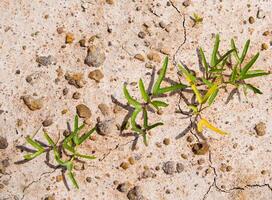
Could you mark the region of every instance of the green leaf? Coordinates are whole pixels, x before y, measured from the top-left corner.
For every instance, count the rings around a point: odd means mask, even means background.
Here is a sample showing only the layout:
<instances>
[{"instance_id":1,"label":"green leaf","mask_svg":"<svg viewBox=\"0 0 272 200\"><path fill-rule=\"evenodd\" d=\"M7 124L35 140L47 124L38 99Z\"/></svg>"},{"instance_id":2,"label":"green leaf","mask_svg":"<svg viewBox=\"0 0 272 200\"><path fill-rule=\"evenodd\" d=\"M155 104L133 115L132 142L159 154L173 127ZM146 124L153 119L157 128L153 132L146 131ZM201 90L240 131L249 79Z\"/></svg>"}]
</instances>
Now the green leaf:
<instances>
[{"instance_id":1,"label":"green leaf","mask_svg":"<svg viewBox=\"0 0 272 200\"><path fill-rule=\"evenodd\" d=\"M245 46L244 46L242 54L240 58L240 63L242 64L244 60L248 50L250 44L250 40L247 40Z\"/></svg>"},{"instance_id":2,"label":"green leaf","mask_svg":"<svg viewBox=\"0 0 272 200\"><path fill-rule=\"evenodd\" d=\"M259 57L259 53L257 53L244 67L241 71L240 77L243 78L244 76L245 74L246 76L247 71L251 68L258 58Z\"/></svg>"},{"instance_id":3,"label":"green leaf","mask_svg":"<svg viewBox=\"0 0 272 200\"><path fill-rule=\"evenodd\" d=\"M207 73L209 68L209 66L206 59L205 55L201 47L199 50L201 58L202 63L205 69L205 73Z\"/></svg>"},{"instance_id":4,"label":"green leaf","mask_svg":"<svg viewBox=\"0 0 272 200\"><path fill-rule=\"evenodd\" d=\"M211 62L209 63L211 63L211 67L215 67L215 66L217 62L217 53L219 48L220 38L219 39L219 34L217 34L216 37L214 46L211 58Z\"/></svg>"},{"instance_id":5,"label":"green leaf","mask_svg":"<svg viewBox=\"0 0 272 200\"><path fill-rule=\"evenodd\" d=\"M24 155L24 159L29 160L33 159L45 152L44 150L40 150L36 152L31 154Z\"/></svg>"},{"instance_id":6,"label":"green leaf","mask_svg":"<svg viewBox=\"0 0 272 200\"><path fill-rule=\"evenodd\" d=\"M161 122L157 122L159 123L156 123L152 125L148 126L147 130L150 130L158 126L160 126L164 124Z\"/></svg>"},{"instance_id":7,"label":"green leaf","mask_svg":"<svg viewBox=\"0 0 272 200\"><path fill-rule=\"evenodd\" d=\"M205 95L202 100L202 104L203 104L210 98L213 93L215 93L215 92L218 88L219 87L215 84L210 88L209 89Z\"/></svg>"},{"instance_id":8,"label":"green leaf","mask_svg":"<svg viewBox=\"0 0 272 200\"><path fill-rule=\"evenodd\" d=\"M49 133L44 132L44 135L48 143L53 147L55 147L55 144L51 138L48 134Z\"/></svg>"},{"instance_id":9,"label":"green leaf","mask_svg":"<svg viewBox=\"0 0 272 200\"><path fill-rule=\"evenodd\" d=\"M79 153L75 153L74 155L78 157L84 158L87 159L96 159L96 156L93 156L81 154Z\"/></svg>"},{"instance_id":10,"label":"green leaf","mask_svg":"<svg viewBox=\"0 0 272 200\"><path fill-rule=\"evenodd\" d=\"M130 105L132 105L136 107L141 107L141 104L136 100L132 98L127 89L125 84L124 83L123 90L125 97Z\"/></svg>"},{"instance_id":11,"label":"green leaf","mask_svg":"<svg viewBox=\"0 0 272 200\"><path fill-rule=\"evenodd\" d=\"M177 90L186 88L187 86L183 84L177 84L172 86L161 88L158 90L158 94L164 94L168 92L172 92Z\"/></svg>"},{"instance_id":12,"label":"green leaf","mask_svg":"<svg viewBox=\"0 0 272 200\"><path fill-rule=\"evenodd\" d=\"M142 97L143 98L145 102L149 102L150 100L149 95L148 95L146 90L145 89L142 79L140 79L139 82L139 86Z\"/></svg>"},{"instance_id":13,"label":"green leaf","mask_svg":"<svg viewBox=\"0 0 272 200\"><path fill-rule=\"evenodd\" d=\"M237 62L240 62L240 59L238 55L238 50L235 44L234 39L231 39L231 48L234 49L234 56Z\"/></svg>"},{"instance_id":14,"label":"green leaf","mask_svg":"<svg viewBox=\"0 0 272 200\"><path fill-rule=\"evenodd\" d=\"M150 103L158 110L160 106L161 107L166 107L169 105L166 103L161 101L155 100Z\"/></svg>"},{"instance_id":15,"label":"green leaf","mask_svg":"<svg viewBox=\"0 0 272 200\"><path fill-rule=\"evenodd\" d=\"M149 146L148 145L147 133L144 133L143 136L143 141L145 145L145 146Z\"/></svg>"},{"instance_id":16,"label":"green leaf","mask_svg":"<svg viewBox=\"0 0 272 200\"><path fill-rule=\"evenodd\" d=\"M133 130L141 134L144 132L139 128L138 127L136 121L136 119L140 111L141 113L142 109L143 108L136 108L132 114L131 119L132 130Z\"/></svg>"},{"instance_id":17,"label":"green leaf","mask_svg":"<svg viewBox=\"0 0 272 200\"><path fill-rule=\"evenodd\" d=\"M251 90L256 94L262 94L262 92L257 88L250 84L244 84L247 88Z\"/></svg>"},{"instance_id":18,"label":"green leaf","mask_svg":"<svg viewBox=\"0 0 272 200\"><path fill-rule=\"evenodd\" d=\"M197 106L191 105L187 106L195 113L198 113L198 109Z\"/></svg>"},{"instance_id":19,"label":"green leaf","mask_svg":"<svg viewBox=\"0 0 272 200\"><path fill-rule=\"evenodd\" d=\"M32 139L29 135L28 137L27 135L26 140L29 144L35 148L40 151L43 150L44 151L43 145L42 147L41 144L40 144Z\"/></svg>"},{"instance_id":20,"label":"green leaf","mask_svg":"<svg viewBox=\"0 0 272 200\"><path fill-rule=\"evenodd\" d=\"M163 65L161 70L160 71L159 76L153 87L152 93L155 95L157 95L160 88L160 86L165 76L168 64L168 57L165 57Z\"/></svg>"},{"instance_id":21,"label":"green leaf","mask_svg":"<svg viewBox=\"0 0 272 200\"><path fill-rule=\"evenodd\" d=\"M213 90L213 92L209 98L208 103L210 105L213 103L219 91L218 87L214 92Z\"/></svg>"},{"instance_id":22,"label":"green leaf","mask_svg":"<svg viewBox=\"0 0 272 200\"><path fill-rule=\"evenodd\" d=\"M212 82L211 82L204 78L201 78L204 84L206 84L209 88L213 86Z\"/></svg>"},{"instance_id":23,"label":"green leaf","mask_svg":"<svg viewBox=\"0 0 272 200\"><path fill-rule=\"evenodd\" d=\"M230 78L230 82L233 83L236 81L237 76L237 72L238 70L237 71L238 62L234 67L231 74Z\"/></svg>"},{"instance_id":24,"label":"green leaf","mask_svg":"<svg viewBox=\"0 0 272 200\"><path fill-rule=\"evenodd\" d=\"M221 57L220 57L219 61L218 59L217 61L213 67L215 67L219 65L220 63L225 60L225 62L227 61L224 59L228 59L226 58L235 50L233 49L231 50L230 50L227 52Z\"/></svg>"},{"instance_id":25,"label":"green leaf","mask_svg":"<svg viewBox=\"0 0 272 200\"><path fill-rule=\"evenodd\" d=\"M271 73L266 72L262 71L264 72L257 72L260 70L251 70L253 71L248 71L247 74L242 77L241 80L245 80L245 79L257 77L262 76L268 75Z\"/></svg>"},{"instance_id":26,"label":"green leaf","mask_svg":"<svg viewBox=\"0 0 272 200\"><path fill-rule=\"evenodd\" d=\"M186 70L185 67L183 67L180 63L178 66L181 71L184 75L186 79L189 83L190 84L195 83L196 79L196 77Z\"/></svg>"},{"instance_id":27,"label":"green leaf","mask_svg":"<svg viewBox=\"0 0 272 200\"><path fill-rule=\"evenodd\" d=\"M75 179L72 171L68 171L68 176L70 180L75 188L79 189L79 187L77 183L76 179Z\"/></svg>"},{"instance_id":28,"label":"green leaf","mask_svg":"<svg viewBox=\"0 0 272 200\"><path fill-rule=\"evenodd\" d=\"M85 133L79 138L78 145L80 145L91 136L91 134L97 129L95 128L92 129L86 133Z\"/></svg>"},{"instance_id":29,"label":"green leaf","mask_svg":"<svg viewBox=\"0 0 272 200\"><path fill-rule=\"evenodd\" d=\"M145 130L148 126L148 115L146 109L143 109L144 125Z\"/></svg>"}]
</instances>

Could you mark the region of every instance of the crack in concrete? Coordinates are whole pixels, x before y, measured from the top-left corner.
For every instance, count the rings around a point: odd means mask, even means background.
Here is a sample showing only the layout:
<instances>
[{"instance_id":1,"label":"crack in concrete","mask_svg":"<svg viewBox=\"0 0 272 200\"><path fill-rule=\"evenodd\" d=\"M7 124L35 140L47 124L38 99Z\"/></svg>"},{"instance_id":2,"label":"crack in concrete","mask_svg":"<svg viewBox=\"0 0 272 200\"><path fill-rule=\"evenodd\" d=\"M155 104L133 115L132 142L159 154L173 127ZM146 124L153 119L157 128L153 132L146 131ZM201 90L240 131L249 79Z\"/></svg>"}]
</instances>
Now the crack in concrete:
<instances>
[{"instance_id":1,"label":"crack in concrete","mask_svg":"<svg viewBox=\"0 0 272 200\"><path fill-rule=\"evenodd\" d=\"M116 148L111 149L106 153L102 156L103 157L99 159L99 161L103 161L105 159L110 155L112 151L114 151L120 147L121 147L125 146L134 141L134 140L135 139L131 140L123 144L118 143L115 147Z\"/></svg>"},{"instance_id":2,"label":"crack in concrete","mask_svg":"<svg viewBox=\"0 0 272 200\"><path fill-rule=\"evenodd\" d=\"M26 186L23 188L23 195L21 199L22 200L24 199L26 190L35 183L38 183L44 176L46 177L52 174L53 173L57 170L57 168L51 171L42 173L38 179L31 182ZM47 176L45 176L46 174Z\"/></svg>"},{"instance_id":3,"label":"crack in concrete","mask_svg":"<svg viewBox=\"0 0 272 200\"><path fill-rule=\"evenodd\" d=\"M213 182L209 187L208 189L204 195L202 199L203 200L205 200L207 197L212 188L215 187L218 191L226 193L232 193L230 192L238 190L242 191L246 190L248 188L254 188L258 187L261 188L266 187L272 191L272 187L268 183L260 184L248 184L243 186L239 186L233 187L229 189L221 189L218 185L218 177L217 173L216 168L212 166L213 164L212 160L211 151L209 151L208 154L209 154L209 158L210 166L213 170L214 175Z\"/></svg>"},{"instance_id":4,"label":"crack in concrete","mask_svg":"<svg viewBox=\"0 0 272 200\"><path fill-rule=\"evenodd\" d=\"M180 50L182 46L186 43L187 39L187 32L185 24L186 23L186 19L185 14L182 14L181 12L173 2L172 0L169 1L171 5L179 14L183 19L182 24L182 25L184 32L184 39L180 45L178 47L173 56L173 62L175 66L177 65L176 56L177 54Z\"/></svg>"}]
</instances>

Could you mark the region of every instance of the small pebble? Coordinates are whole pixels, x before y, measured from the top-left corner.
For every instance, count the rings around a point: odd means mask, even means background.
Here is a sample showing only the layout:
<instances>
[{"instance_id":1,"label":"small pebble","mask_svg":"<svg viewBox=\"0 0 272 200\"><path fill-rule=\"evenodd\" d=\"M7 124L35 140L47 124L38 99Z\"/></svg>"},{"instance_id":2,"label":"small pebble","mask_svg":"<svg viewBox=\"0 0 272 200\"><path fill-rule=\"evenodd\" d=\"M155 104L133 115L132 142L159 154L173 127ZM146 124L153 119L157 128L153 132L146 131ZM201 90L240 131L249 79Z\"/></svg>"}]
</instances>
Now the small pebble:
<instances>
[{"instance_id":1,"label":"small pebble","mask_svg":"<svg viewBox=\"0 0 272 200\"><path fill-rule=\"evenodd\" d=\"M141 31L138 33L138 37L142 39L144 39L146 35L143 31Z\"/></svg>"},{"instance_id":2,"label":"small pebble","mask_svg":"<svg viewBox=\"0 0 272 200\"><path fill-rule=\"evenodd\" d=\"M266 124L264 122L260 122L255 126L255 130L258 136L264 136L266 133Z\"/></svg>"},{"instance_id":3,"label":"small pebble","mask_svg":"<svg viewBox=\"0 0 272 200\"><path fill-rule=\"evenodd\" d=\"M73 34L72 33L68 33L66 34L65 43L70 44L75 40L73 39L75 39Z\"/></svg>"},{"instance_id":4,"label":"small pebble","mask_svg":"<svg viewBox=\"0 0 272 200\"><path fill-rule=\"evenodd\" d=\"M101 71L102 70L97 69L92 71L91 71L88 76L89 78L94 80L98 83L103 79L104 75Z\"/></svg>"},{"instance_id":5,"label":"small pebble","mask_svg":"<svg viewBox=\"0 0 272 200\"><path fill-rule=\"evenodd\" d=\"M165 145L169 145L170 143L170 139L169 138L165 138L163 141L164 146Z\"/></svg>"},{"instance_id":6,"label":"small pebble","mask_svg":"<svg viewBox=\"0 0 272 200\"><path fill-rule=\"evenodd\" d=\"M176 171L176 163L173 161L169 161L165 163L164 163L162 168L165 173L171 175L175 173Z\"/></svg>"},{"instance_id":7,"label":"small pebble","mask_svg":"<svg viewBox=\"0 0 272 200\"><path fill-rule=\"evenodd\" d=\"M77 113L79 117L84 118L90 118L92 114L91 115L91 111L86 105L82 104L80 104L76 106Z\"/></svg>"},{"instance_id":8,"label":"small pebble","mask_svg":"<svg viewBox=\"0 0 272 200\"><path fill-rule=\"evenodd\" d=\"M136 59L140 61L144 62L145 60L144 56L140 54L137 54L133 57Z\"/></svg>"},{"instance_id":9,"label":"small pebble","mask_svg":"<svg viewBox=\"0 0 272 200\"><path fill-rule=\"evenodd\" d=\"M76 100L80 99L81 95L79 92L74 92L73 95L73 99L77 99Z\"/></svg>"},{"instance_id":10,"label":"small pebble","mask_svg":"<svg viewBox=\"0 0 272 200\"><path fill-rule=\"evenodd\" d=\"M0 137L0 149L5 149L9 146L8 145L7 139L1 136Z\"/></svg>"},{"instance_id":11,"label":"small pebble","mask_svg":"<svg viewBox=\"0 0 272 200\"><path fill-rule=\"evenodd\" d=\"M125 170L129 168L129 163L125 162L122 162L120 166L121 168Z\"/></svg>"},{"instance_id":12,"label":"small pebble","mask_svg":"<svg viewBox=\"0 0 272 200\"><path fill-rule=\"evenodd\" d=\"M42 125L45 127L47 127L53 124L53 119L52 118L48 118L42 122Z\"/></svg>"},{"instance_id":13,"label":"small pebble","mask_svg":"<svg viewBox=\"0 0 272 200\"><path fill-rule=\"evenodd\" d=\"M249 17L249 23L252 24L256 21L255 20L254 17L250 16L252 17Z\"/></svg>"}]
</instances>

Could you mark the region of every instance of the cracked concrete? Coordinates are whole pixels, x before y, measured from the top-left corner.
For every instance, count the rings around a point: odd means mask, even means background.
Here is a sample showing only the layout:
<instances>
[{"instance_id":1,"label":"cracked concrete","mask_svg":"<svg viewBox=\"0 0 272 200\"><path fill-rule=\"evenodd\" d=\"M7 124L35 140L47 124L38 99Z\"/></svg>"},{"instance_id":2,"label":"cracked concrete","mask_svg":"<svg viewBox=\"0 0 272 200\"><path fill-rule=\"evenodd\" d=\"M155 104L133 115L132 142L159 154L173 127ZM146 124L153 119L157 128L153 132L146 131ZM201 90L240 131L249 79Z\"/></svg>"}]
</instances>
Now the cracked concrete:
<instances>
[{"instance_id":1,"label":"cracked concrete","mask_svg":"<svg viewBox=\"0 0 272 200\"><path fill-rule=\"evenodd\" d=\"M117 200L127 199L127 195L116 190L118 183L128 182L133 186L140 186L145 197L150 200L215 200L248 200L255 199L268 200L272 199L272 189L271 162L272 156L271 133L272 128L271 75L250 81L263 91L263 95L257 96L250 93L245 97L241 92L241 101L236 95L226 104L228 96L225 92L220 93L217 102L203 113L209 120L231 134L225 138L205 130L204 135L210 147L209 152L205 155L194 155L191 149L191 143L187 141L187 136L193 136L194 143L202 139L191 130L187 130L192 121L176 111L188 109L180 96L188 93L176 94L164 98L171 105L163 110L163 115L150 114L151 122L162 121L164 125L152 131L148 147L144 147L141 136L134 150L132 150L134 136L127 131L122 135L118 130L114 130L107 136L96 135L95 140L90 140L81 148L82 153L91 153L97 156L96 160L86 162L74 173L81 189L74 190L68 180L69 191L59 177L62 169L52 169L44 163L45 155L24 164L15 164L25 155L16 146L25 144L24 137L34 133L39 129L35 137L43 142L41 126L43 121L49 117L53 116L53 124L46 128L55 140L67 129L66 122L72 122L76 105L84 102L92 111L91 122L95 123L97 117L105 118L97 107L102 102L110 107L110 115L114 117L117 125L121 124L128 111L123 109L113 112L115 108L112 97L125 105L122 89L123 83L127 82L133 96L140 97L136 83L141 77L147 86L153 71L145 66L149 61L158 71L162 63L147 60L148 52L156 52L162 60L168 53L170 59L167 77L174 81L179 81L176 65L181 62L199 74L199 65L196 49L202 47L209 57L215 34L219 33L221 37L220 50L228 48L231 37L237 40L237 46L241 49L247 38L251 39L250 57L260 50L260 58L256 66L271 72L271 46L266 50L261 51L261 43L269 44L272 39L271 1L248 1L244 0L224 1L203 1L191 0L189 6L184 6L184 1L170 0L159 0L135 1L115 0L113 4L109 4L104 0L81 1L75 0L66 1L44 0L30 2L26 0L1 0L0 5L0 67L2 71L0 75L0 113L0 120L5 125L0 127L0 135L6 137L9 145L6 149L0 149L0 161L9 158L9 166L5 168L5 174L0 173L0 199L44 199L49 196L62 200L86 199ZM92 38L96 35L95 41L101 45L106 56L105 62L99 67L105 77L98 83L87 78L89 72L95 69L84 64L87 48L79 46L78 41L83 38ZM83 73L86 83L81 89L68 85L64 77L59 75L61 69L64 74L68 71ZM19 97L23 95L32 95L43 98L44 104L40 110L30 111ZM169 161L182 162L185 171L172 175L165 174L161 168L163 163ZM39 66L36 62L36 57L52 55L56 59L57 65ZM257 136L253 128L260 120L267 125L267 133L263 136ZM193 27L192 14L196 13L203 17L203 22ZM68 32L74 34L75 39L72 44L65 44L65 36ZM127 162L131 156L136 160L125 170L120 167L121 162ZM157 175L143 179L142 174L147 168ZM82 96L77 100L72 98L73 92L79 92ZM134 59L135 54L142 54L144 61ZM35 74L31 83L26 81L26 76ZM170 144L166 146L162 143L165 138L170 138ZM257 18L257 13L260 9L265 18ZM256 21L251 25L248 20L251 15ZM56 29L63 26L64 32L60 34ZM63 95L63 88L68 88L68 95ZM143 39L138 36L139 32L144 32ZM262 35L265 31L269 32L268 36ZM52 155L48 158L54 164ZM165 23L162 28L160 22Z\"/></svg>"}]
</instances>

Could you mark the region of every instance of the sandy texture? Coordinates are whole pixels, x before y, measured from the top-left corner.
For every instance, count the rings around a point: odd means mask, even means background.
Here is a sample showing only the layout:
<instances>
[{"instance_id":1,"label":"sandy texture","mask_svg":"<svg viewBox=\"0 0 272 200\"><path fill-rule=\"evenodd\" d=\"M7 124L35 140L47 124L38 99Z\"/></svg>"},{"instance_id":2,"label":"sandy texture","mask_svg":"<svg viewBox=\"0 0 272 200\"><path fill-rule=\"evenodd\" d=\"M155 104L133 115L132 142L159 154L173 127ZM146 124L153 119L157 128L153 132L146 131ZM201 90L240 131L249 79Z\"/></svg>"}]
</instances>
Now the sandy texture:
<instances>
[{"instance_id":1,"label":"sandy texture","mask_svg":"<svg viewBox=\"0 0 272 200\"><path fill-rule=\"evenodd\" d=\"M151 117L152 121L163 121L165 125L153 130L148 147L144 146L140 137L136 150L131 150L133 137L120 136L119 131L113 129L107 136L96 135L96 141L89 140L83 148L81 152L92 153L97 156L96 160L85 162L83 171L79 166L75 172L81 189L73 189L68 181L71 190L67 190L63 181L59 181L60 169L52 169L44 163L45 155L24 164L15 164L25 155L16 146L25 144L24 136L31 135L41 127L44 120L53 117L53 124L46 128L55 140L65 130L67 120L71 123L78 104L84 104L90 108L92 125L96 124L96 118L106 119L113 118L116 124L121 124L127 110L123 109L114 113L115 104L111 101L115 97L122 105L126 103L122 91L123 82L129 83L128 87L132 94L139 97L137 86L133 85L141 76L147 85L153 71L145 66L149 63L159 69L165 54L169 54L170 64L167 77L174 81L179 81L174 63L182 62L199 73L196 49L201 46L209 53L216 33L220 34L222 43L220 49L229 48L230 38L236 38L239 49L249 37L252 42L249 56L261 51L257 66L267 71L272 70L271 64L272 18L272 2L267 0L203 1L190 1L186 8L182 1L149 0L143 1L113 0L113 5L102 0L40 0L36 1L20 0L0 0L0 111L0 136L7 139L8 147L0 150L1 169L0 178L0 200L64 199L68 200L91 199L116 200L127 199L127 191L121 193L116 189L119 183L129 182L129 190L135 186L140 186L142 195L148 200L212 200L216 199L227 200L272 199L271 153L272 107L272 75L250 80L263 91L263 95L255 95L250 92L246 98L241 91L240 101L236 94L226 105L228 93L221 91L217 102L203 113L208 120L232 134L226 137L221 137L210 131L203 132L210 146L209 152L203 156L194 155L187 139L192 133L184 131L190 123L189 119L183 119L183 115L175 112L178 107L179 94L165 97L169 105L161 116L155 115ZM86 46L95 45L101 51L99 61L96 67L86 65L84 61L87 54L87 47L81 47L78 41L86 37ZM163 170L163 164L168 161L183 164L184 171L168 175ZM21 97L28 95L35 100L42 101L42 105L36 102L34 111L28 108ZM266 123L266 134L258 137L253 127L260 122ZM69 84L65 77L65 73L82 73L80 80ZM190 17L195 12L203 17L203 23L195 26ZM103 77L92 79L88 78L89 73L96 69L102 70ZM130 157L135 158L135 163L125 170L120 167L121 162L127 162ZM110 108L108 114L104 116L98 107L102 102ZM37 62L37 56L52 56L49 63ZM74 40L69 44L65 44L66 33L72 33ZM155 61L149 61L147 56L151 51L157 54ZM37 134L36 138L44 141L41 129ZM165 137L170 139L170 145L162 144ZM261 43L266 43L269 49L261 50ZM256 21L251 25L248 20L251 15ZM75 92L80 93L80 97L72 98ZM185 103L181 101L180 106L186 108ZM262 35L266 31L270 31L267 36ZM138 59L133 58L137 54L141 54ZM182 158L181 154L187 155L187 159ZM65 87L68 94L62 94ZM94 42L87 42L91 37Z\"/></svg>"}]
</instances>

